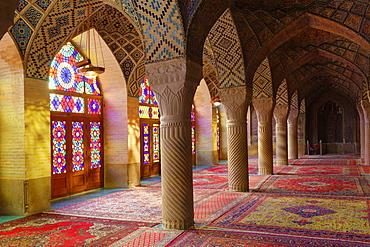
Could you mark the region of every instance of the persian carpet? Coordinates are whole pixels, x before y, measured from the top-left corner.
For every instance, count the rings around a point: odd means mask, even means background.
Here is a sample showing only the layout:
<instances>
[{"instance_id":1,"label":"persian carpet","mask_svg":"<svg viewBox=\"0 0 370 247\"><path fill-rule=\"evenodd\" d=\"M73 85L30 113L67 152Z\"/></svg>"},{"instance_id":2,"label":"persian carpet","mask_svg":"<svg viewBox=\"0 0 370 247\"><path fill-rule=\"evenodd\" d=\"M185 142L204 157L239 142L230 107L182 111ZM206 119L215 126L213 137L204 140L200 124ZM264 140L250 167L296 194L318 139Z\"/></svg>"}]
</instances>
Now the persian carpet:
<instances>
[{"instance_id":1,"label":"persian carpet","mask_svg":"<svg viewBox=\"0 0 370 247\"><path fill-rule=\"evenodd\" d=\"M121 191L75 204L50 211L50 213L63 214L79 216L83 216L104 218L124 220L138 220L146 222L159 222L162 217L162 195L160 187L134 187L136 188ZM217 192L217 190L211 189L194 189L194 201L196 202L212 194Z\"/></svg>"},{"instance_id":2,"label":"persian carpet","mask_svg":"<svg viewBox=\"0 0 370 247\"><path fill-rule=\"evenodd\" d=\"M200 223L209 223L221 215L226 212L250 195L245 193L229 192L218 192L194 204L194 218L195 222Z\"/></svg>"},{"instance_id":3,"label":"persian carpet","mask_svg":"<svg viewBox=\"0 0 370 247\"><path fill-rule=\"evenodd\" d=\"M256 189L260 187L271 175L251 175L253 176L249 176L249 188L252 189Z\"/></svg>"},{"instance_id":4,"label":"persian carpet","mask_svg":"<svg viewBox=\"0 0 370 247\"><path fill-rule=\"evenodd\" d=\"M293 236L286 236L270 234L256 233L233 231L222 231L204 230L190 229L166 246L186 246L209 247L216 247L223 246L227 247L242 246L251 246L255 247L264 246L268 247L305 246L315 247L316 246L335 246L339 247L344 246L348 247L351 246L363 247L368 246L368 243L363 243L347 240L340 240L321 239Z\"/></svg>"},{"instance_id":5,"label":"persian carpet","mask_svg":"<svg viewBox=\"0 0 370 247\"><path fill-rule=\"evenodd\" d=\"M299 165L320 166L324 166L341 165L339 166L348 165L357 165L357 161L354 159L337 159L325 158L327 159L321 158L322 159L316 158L318 159L300 159L295 161L294 164L295 165Z\"/></svg>"},{"instance_id":6,"label":"persian carpet","mask_svg":"<svg viewBox=\"0 0 370 247\"><path fill-rule=\"evenodd\" d=\"M147 228L140 228L134 232L118 241L108 246L111 247L147 247L154 246L160 247L165 246L184 231L170 230L159 229Z\"/></svg>"},{"instance_id":7,"label":"persian carpet","mask_svg":"<svg viewBox=\"0 0 370 247\"><path fill-rule=\"evenodd\" d=\"M254 194L222 216L209 224L210 229L215 228L219 228L249 231L267 232L278 234L285 234L321 238L329 238L339 240L349 240L370 244L369 205L369 200L361 199L363 200L324 198L284 196L259 194Z\"/></svg>"},{"instance_id":8,"label":"persian carpet","mask_svg":"<svg viewBox=\"0 0 370 247\"><path fill-rule=\"evenodd\" d=\"M193 174L193 184L194 188L202 189L226 189L228 186L228 181L227 174L225 175L221 175L217 174L213 175ZM152 182L142 186L143 187L155 187L160 188L161 186L161 181L156 181Z\"/></svg>"},{"instance_id":9,"label":"persian carpet","mask_svg":"<svg viewBox=\"0 0 370 247\"><path fill-rule=\"evenodd\" d=\"M228 180L227 176L208 175L200 176L199 176L195 174L193 177L193 184L194 188L202 189L200 188L209 189L227 189L228 187Z\"/></svg>"},{"instance_id":10,"label":"persian carpet","mask_svg":"<svg viewBox=\"0 0 370 247\"><path fill-rule=\"evenodd\" d=\"M303 166L294 165L290 166L287 166L283 168L280 172L277 173L280 175L337 175L356 176L360 176L360 174L359 170L357 166L324 166L326 167L320 166Z\"/></svg>"},{"instance_id":11,"label":"persian carpet","mask_svg":"<svg viewBox=\"0 0 370 247\"><path fill-rule=\"evenodd\" d=\"M280 193L285 193L289 194L293 193L330 195L361 196L369 195L370 190L369 185L366 181L364 177L351 177L319 176L286 176L281 175L277 176L271 176L258 190L259 192Z\"/></svg>"},{"instance_id":12,"label":"persian carpet","mask_svg":"<svg viewBox=\"0 0 370 247\"><path fill-rule=\"evenodd\" d=\"M0 224L0 246L81 246L85 245L92 246L106 246L123 238L135 231L141 227L151 227L153 224L141 222L112 220L108 219L103 219L57 215L43 213L26 217L5 223Z\"/></svg>"},{"instance_id":13,"label":"persian carpet","mask_svg":"<svg viewBox=\"0 0 370 247\"><path fill-rule=\"evenodd\" d=\"M213 174L211 175L220 174L227 174L228 172L228 168L227 164L225 165L216 165L203 168L202 169L194 170L193 174Z\"/></svg>"},{"instance_id":14,"label":"persian carpet","mask_svg":"<svg viewBox=\"0 0 370 247\"><path fill-rule=\"evenodd\" d=\"M161 211L161 192L160 188L135 187L136 188L121 191L75 204L50 211L52 213L66 214L79 216L100 217L105 218L125 220L138 220L146 222L159 222L162 214Z\"/></svg>"}]
</instances>

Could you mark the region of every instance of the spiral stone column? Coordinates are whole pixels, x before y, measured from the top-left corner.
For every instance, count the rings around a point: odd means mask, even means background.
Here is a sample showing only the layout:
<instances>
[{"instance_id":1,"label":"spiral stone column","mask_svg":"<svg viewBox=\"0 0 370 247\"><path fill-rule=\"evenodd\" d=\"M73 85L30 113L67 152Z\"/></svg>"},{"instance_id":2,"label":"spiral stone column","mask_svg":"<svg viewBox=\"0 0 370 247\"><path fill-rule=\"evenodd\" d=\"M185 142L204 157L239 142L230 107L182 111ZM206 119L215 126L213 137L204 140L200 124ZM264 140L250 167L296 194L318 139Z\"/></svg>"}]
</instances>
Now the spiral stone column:
<instances>
[{"instance_id":1,"label":"spiral stone column","mask_svg":"<svg viewBox=\"0 0 370 247\"><path fill-rule=\"evenodd\" d=\"M365 125L364 112L361 103L359 103L358 105L357 103L357 108L360 120L360 139L361 157L364 158L365 156Z\"/></svg>"},{"instance_id":2,"label":"spiral stone column","mask_svg":"<svg viewBox=\"0 0 370 247\"><path fill-rule=\"evenodd\" d=\"M362 104L363 113L364 117L364 136L365 148L364 153L365 163L366 165L370 165L370 104L368 100L362 100L361 104Z\"/></svg>"},{"instance_id":3,"label":"spiral stone column","mask_svg":"<svg viewBox=\"0 0 370 247\"><path fill-rule=\"evenodd\" d=\"M194 62L182 58L146 65L146 70L147 76L156 95L158 101L161 114L160 136L161 140L161 164L162 186L162 226L169 229L188 229L194 225L193 184L192 176L191 131L191 123L190 118L191 106L194 94L202 75L202 66Z\"/></svg>"},{"instance_id":4,"label":"spiral stone column","mask_svg":"<svg viewBox=\"0 0 370 247\"><path fill-rule=\"evenodd\" d=\"M276 165L286 165L288 164L287 143L287 118L289 107L288 105L276 105L273 114L275 119L276 125Z\"/></svg>"},{"instance_id":5,"label":"spiral stone column","mask_svg":"<svg viewBox=\"0 0 370 247\"><path fill-rule=\"evenodd\" d=\"M260 175L265 175L273 174L273 156L272 133L272 115L275 103L275 100L272 98L258 98L252 100L253 105L256 110L258 121L258 171Z\"/></svg>"},{"instance_id":6,"label":"spiral stone column","mask_svg":"<svg viewBox=\"0 0 370 247\"><path fill-rule=\"evenodd\" d=\"M246 121L247 107L249 105L251 97L251 91L244 87L236 88L223 89L219 90L221 101L225 108L227 116L228 153L228 175L229 191L235 191L244 192L249 190L248 160L247 129Z\"/></svg>"},{"instance_id":7,"label":"spiral stone column","mask_svg":"<svg viewBox=\"0 0 370 247\"><path fill-rule=\"evenodd\" d=\"M287 122L288 122L288 159L298 159L298 135L297 123L299 111L298 109L290 109Z\"/></svg>"}]
</instances>

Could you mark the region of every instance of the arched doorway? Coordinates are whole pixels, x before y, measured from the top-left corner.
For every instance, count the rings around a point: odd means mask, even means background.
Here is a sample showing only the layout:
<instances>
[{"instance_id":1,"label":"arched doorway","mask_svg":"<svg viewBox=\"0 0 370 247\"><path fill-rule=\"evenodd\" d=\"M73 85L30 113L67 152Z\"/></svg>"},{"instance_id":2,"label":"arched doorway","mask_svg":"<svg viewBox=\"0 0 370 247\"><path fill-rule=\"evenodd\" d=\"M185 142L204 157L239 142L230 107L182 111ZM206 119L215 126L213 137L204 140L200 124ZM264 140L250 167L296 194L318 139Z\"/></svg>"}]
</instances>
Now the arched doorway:
<instances>
[{"instance_id":1,"label":"arched doorway","mask_svg":"<svg viewBox=\"0 0 370 247\"><path fill-rule=\"evenodd\" d=\"M87 78L77 72L76 62L83 60L82 56L72 43L68 42L56 55L51 64L49 76L51 129L51 180L52 198L59 197L97 188L102 187L103 183L103 136L102 105L103 99L100 93L97 78Z\"/></svg>"}]
</instances>

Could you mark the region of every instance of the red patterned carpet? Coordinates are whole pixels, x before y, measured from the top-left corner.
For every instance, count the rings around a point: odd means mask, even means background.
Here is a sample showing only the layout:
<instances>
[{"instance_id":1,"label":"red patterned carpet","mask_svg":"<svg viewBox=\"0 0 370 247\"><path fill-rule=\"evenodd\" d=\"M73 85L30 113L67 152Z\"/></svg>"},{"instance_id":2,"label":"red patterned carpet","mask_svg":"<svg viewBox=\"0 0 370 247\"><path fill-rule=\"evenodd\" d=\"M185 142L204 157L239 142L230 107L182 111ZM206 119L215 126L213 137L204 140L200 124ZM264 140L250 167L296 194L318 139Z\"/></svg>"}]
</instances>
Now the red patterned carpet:
<instances>
[{"instance_id":1,"label":"red patterned carpet","mask_svg":"<svg viewBox=\"0 0 370 247\"><path fill-rule=\"evenodd\" d=\"M107 246L121 239L134 232L141 227L150 227L156 225L148 223L131 221L123 221L104 219L47 214L43 213L4 223L0 225L0 246L88 246Z\"/></svg>"},{"instance_id":2,"label":"red patterned carpet","mask_svg":"<svg viewBox=\"0 0 370 247\"><path fill-rule=\"evenodd\" d=\"M362 165L358 157L349 155L345 156L314 156L289 161L291 165L285 166L274 166L274 175L257 175L258 169L257 156L249 160L249 184L250 192L229 192L228 187L227 163L195 170L193 174L194 196L194 212L195 228L185 231L163 229L161 222L161 181L152 182L136 188L124 190L67 206L45 213L31 216L0 224L0 246L130 246L134 247L155 246L299 246L370 246L370 166Z\"/></svg>"}]
</instances>

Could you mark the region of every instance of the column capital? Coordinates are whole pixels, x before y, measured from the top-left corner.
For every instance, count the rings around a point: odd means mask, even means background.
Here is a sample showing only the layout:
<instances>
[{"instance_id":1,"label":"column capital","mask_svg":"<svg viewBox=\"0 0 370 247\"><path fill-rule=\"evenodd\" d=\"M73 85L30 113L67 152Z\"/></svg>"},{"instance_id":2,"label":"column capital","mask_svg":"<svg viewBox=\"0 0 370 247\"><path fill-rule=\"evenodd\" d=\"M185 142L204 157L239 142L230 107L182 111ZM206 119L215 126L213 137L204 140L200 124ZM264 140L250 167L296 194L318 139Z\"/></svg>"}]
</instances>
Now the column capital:
<instances>
[{"instance_id":1,"label":"column capital","mask_svg":"<svg viewBox=\"0 0 370 247\"><path fill-rule=\"evenodd\" d=\"M286 124L289 109L289 105L276 105L273 112L274 117L277 124Z\"/></svg>"},{"instance_id":2,"label":"column capital","mask_svg":"<svg viewBox=\"0 0 370 247\"><path fill-rule=\"evenodd\" d=\"M257 115L259 124L267 123L271 123L272 121L272 111L275 105L275 99L273 98L256 98L252 100L253 105L256 110Z\"/></svg>"},{"instance_id":3,"label":"column capital","mask_svg":"<svg viewBox=\"0 0 370 247\"><path fill-rule=\"evenodd\" d=\"M202 71L202 64L197 63L185 58L178 58L174 59L152 63L145 65L146 76L150 82L151 86L156 93L160 93L164 91L166 87L170 87L173 91L177 91L185 85L195 85L195 89L198 86L203 76Z\"/></svg>"},{"instance_id":4,"label":"column capital","mask_svg":"<svg viewBox=\"0 0 370 247\"><path fill-rule=\"evenodd\" d=\"M289 111L288 118L287 117L288 124L293 124L293 122L297 121L298 116L299 114L299 110L295 108L292 109L292 107Z\"/></svg>"},{"instance_id":5,"label":"column capital","mask_svg":"<svg viewBox=\"0 0 370 247\"><path fill-rule=\"evenodd\" d=\"M251 98L252 91L250 88L244 87L233 87L235 88L220 89L219 92L221 101L225 108L228 120L233 120L240 119L245 122L247 111L247 106L249 105Z\"/></svg>"}]
</instances>

